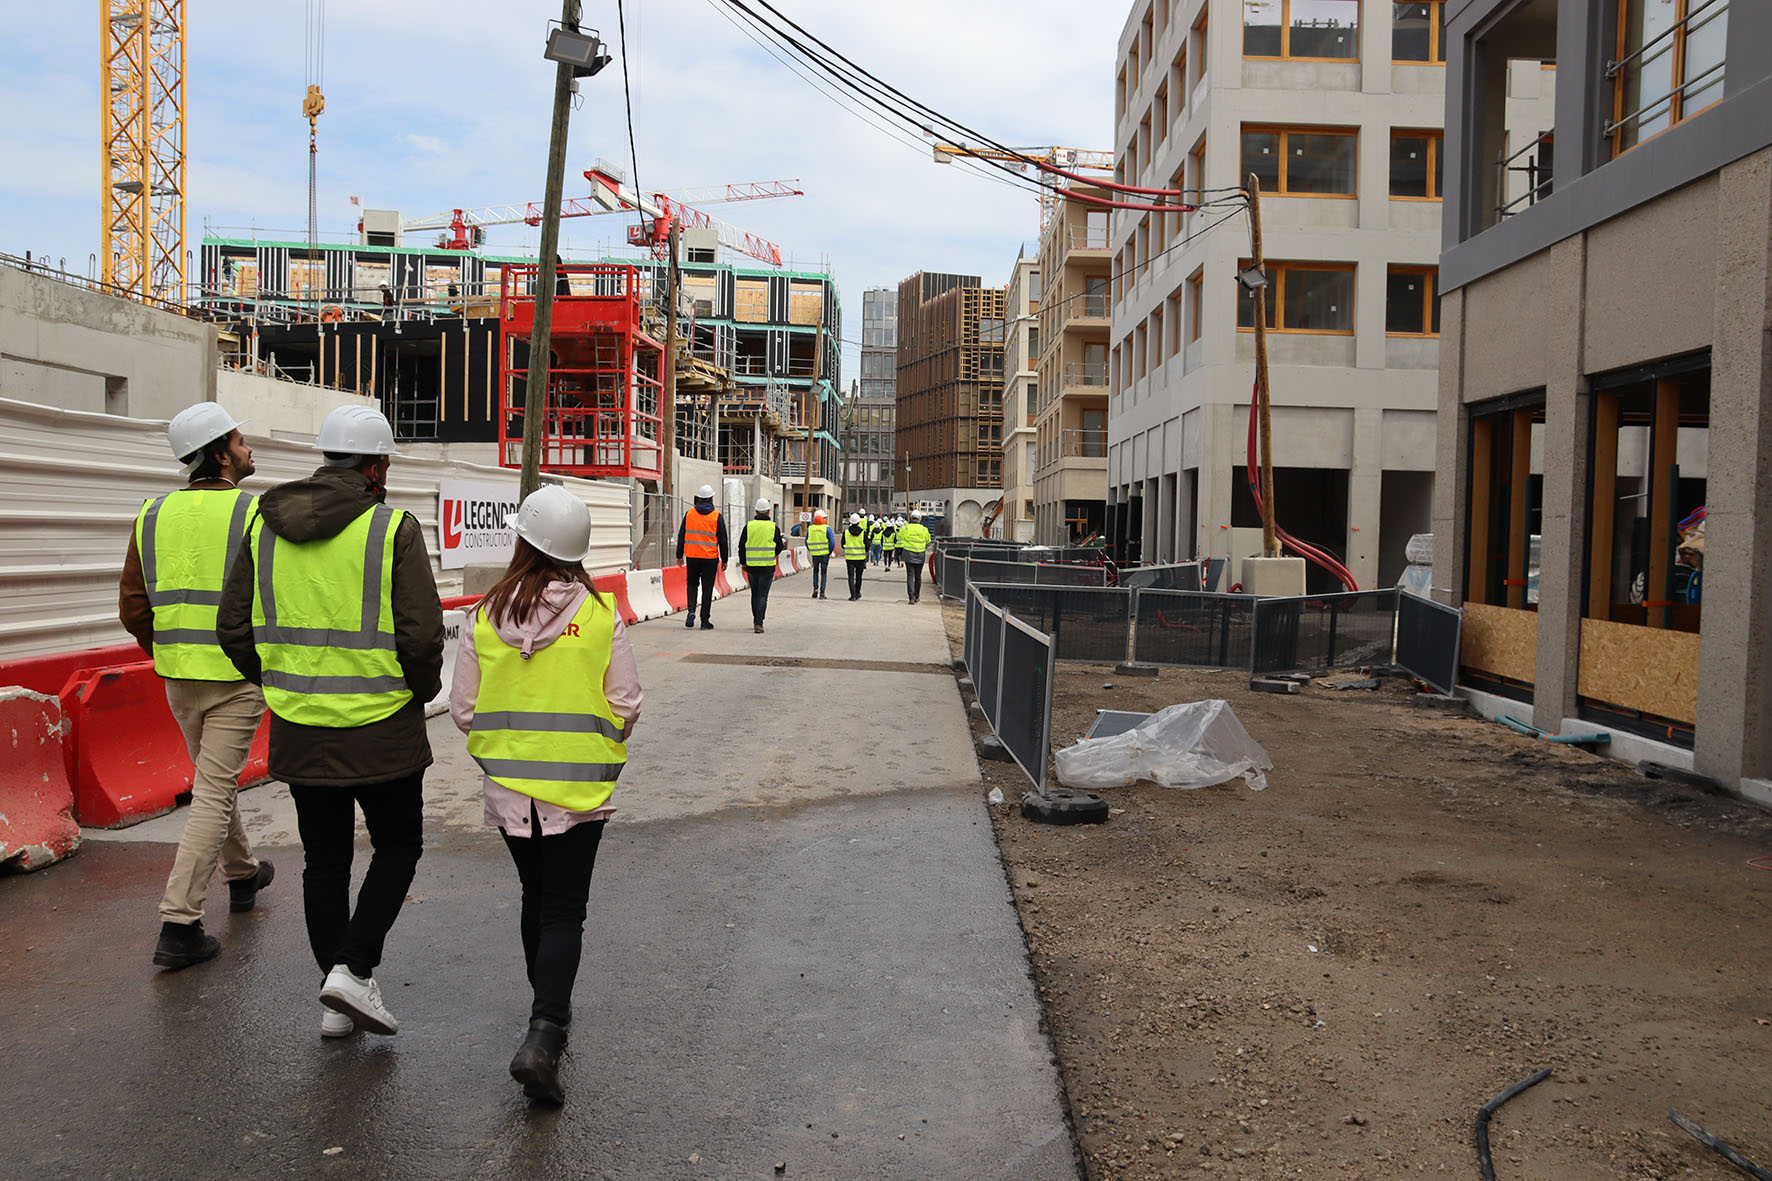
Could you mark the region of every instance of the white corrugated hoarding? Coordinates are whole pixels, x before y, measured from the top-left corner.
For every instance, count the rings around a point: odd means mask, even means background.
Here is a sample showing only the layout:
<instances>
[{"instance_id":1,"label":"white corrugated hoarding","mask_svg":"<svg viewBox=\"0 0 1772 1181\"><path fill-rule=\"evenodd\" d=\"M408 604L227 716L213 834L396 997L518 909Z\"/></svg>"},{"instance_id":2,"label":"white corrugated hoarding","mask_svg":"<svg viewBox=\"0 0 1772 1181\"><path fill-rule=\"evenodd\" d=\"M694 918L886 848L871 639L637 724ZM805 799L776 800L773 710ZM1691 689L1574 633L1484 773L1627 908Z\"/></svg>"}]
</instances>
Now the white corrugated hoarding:
<instances>
[{"instance_id":1,"label":"white corrugated hoarding","mask_svg":"<svg viewBox=\"0 0 1772 1181\"><path fill-rule=\"evenodd\" d=\"M165 423L68 411L0 398L0 659L130 642L117 619L117 589L133 523L143 501L182 483L166 442ZM456 461L410 458L395 461L390 472L388 503L419 518L442 596L462 594L462 571L438 568L440 483L448 478L507 489L515 499L518 472ZM625 485L565 478L559 481L592 509L593 550L585 565L594 573L624 570L628 565L629 491ZM260 493L279 483L305 476L318 467L318 456L307 445L257 437L247 425L257 473L244 487Z\"/></svg>"}]
</instances>

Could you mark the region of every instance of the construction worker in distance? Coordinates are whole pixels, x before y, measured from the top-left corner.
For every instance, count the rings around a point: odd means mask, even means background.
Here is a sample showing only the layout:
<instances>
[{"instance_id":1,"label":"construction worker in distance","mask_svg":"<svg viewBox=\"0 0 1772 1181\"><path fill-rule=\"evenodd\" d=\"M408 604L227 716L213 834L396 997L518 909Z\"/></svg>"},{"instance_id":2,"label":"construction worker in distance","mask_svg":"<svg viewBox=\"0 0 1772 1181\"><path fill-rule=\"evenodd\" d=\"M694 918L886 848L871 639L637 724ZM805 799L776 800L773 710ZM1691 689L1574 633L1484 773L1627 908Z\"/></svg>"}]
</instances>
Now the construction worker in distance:
<instances>
[{"instance_id":1,"label":"construction worker in distance","mask_svg":"<svg viewBox=\"0 0 1772 1181\"><path fill-rule=\"evenodd\" d=\"M813 587L811 596L815 599L824 599L828 581L828 570L832 553L836 548L835 534L829 525L825 510L816 510L806 533L806 544L812 564Z\"/></svg>"},{"instance_id":2,"label":"construction worker in distance","mask_svg":"<svg viewBox=\"0 0 1772 1181\"><path fill-rule=\"evenodd\" d=\"M530 494L507 523L517 536L512 562L464 626L452 680L451 715L483 773L484 823L499 828L521 882L520 932L532 1000L527 1033L508 1069L530 1098L555 1105L564 1101L558 1063L567 1038L594 862L643 697L628 635L612 605L595 590L582 564L591 547L591 515L584 503L559 486L545 486Z\"/></svg>"},{"instance_id":3,"label":"construction worker in distance","mask_svg":"<svg viewBox=\"0 0 1772 1181\"><path fill-rule=\"evenodd\" d=\"M860 513L852 513L840 539L848 574L849 601L858 601L861 597L863 575L868 564L869 536L867 526Z\"/></svg>"},{"instance_id":4,"label":"construction worker in distance","mask_svg":"<svg viewBox=\"0 0 1772 1181\"><path fill-rule=\"evenodd\" d=\"M687 597L686 628L694 628L699 589L701 604L701 628L712 630L711 613L717 571L729 560L729 541L723 516L714 507L714 489L705 483L698 489L693 506L685 515L678 533L677 560L686 565Z\"/></svg>"},{"instance_id":5,"label":"construction worker in distance","mask_svg":"<svg viewBox=\"0 0 1772 1181\"><path fill-rule=\"evenodd\" d=\"M177 970L215 957L221 944L201 926L209 883L218 866L229 887L231 913L251 911L257 895L275 876L272 862L254 857L240 817L237 783L265 707L258 686L245 682L217 644L216 621L222 589L247 525L253 498L237 486L255 472L251 452L229 412L207 401L185 409L171 420L167 432L173 455L182 465L187 486L146 501L136 517L120 583L119 616L163 679L168 706L184 738L194 768L189 811L160 905L161 929L153 955L155 965Z\"/></svg>"},{"instance_id":6,"label":"construction worker in distance","mask_svg":"<svg viewBox=\"0 0 1772 1181\"><path fill-rule=\"evenodd\" d=\"M870 564L878 565L882 560L881 535L881 526L880 519L875 515L870 515L867 519L867 536Z\"/></svg>"},{"instance_id":7,"label":"construction worker in distance","mask_svg":"<svg viewBox=\"0 0 1772 1181\"><path fill-rule=\"evenodd\" d=\"M897 527L893 518L886 518L881 535L881 541L883 553L883 568L888 571L892 569L896 557L897 539Z\"/></svg>"},{"instance_id":8,"label":"construction worker in distance","mask_svg":"<svg viewBox=\"0 0 1772 1181\"><path fill-rule=\"evenodd\" d=\"M289 785L304 851L303 891L310 948L323 974L321 1035L340 1038L359 1028L391 1036L399 1029L374 978L387 934L400 911L422 851L423 771L432 761L423 708L440 693L444 638L442 612L418 518L385 505L388 470L396 454L391 426L377 409L353 404L333 410L322 423L316 445L325 463L310 477L278 486L257 500L257 523L231 569L222 599L218 631L223 649L247 680L262 685L270 713L270 774ZM361 807L373 851L353 912L350 891L356 808Z\"/></svg>"},{"instance_id":9,"label":"construction worker in distance","mask_svg":"<svg viewBox=\"0 0 1772 1181\"><path fill-rule=\"evenodd\" d=\"M739 549L749 582L754 634L763 634L769 593L780 553L786 548L779 526L772 520L770 500L760 497L753 505L754 515L741 532Z\"/></svg>"},{"instance_id":10,"label":"construction worker in distance","mask_svg":"<svg viewBox=\"0 0 1772 1181\"><path fill-rule=\"evenodd\" d=\"M910 521L898 530L899 551L905 567L908 603L915 604L919 601L924 562L931 542L930 532L922 523L922 514L920 510L913 510L910 515Z\"/></svg>"}]
</instances>

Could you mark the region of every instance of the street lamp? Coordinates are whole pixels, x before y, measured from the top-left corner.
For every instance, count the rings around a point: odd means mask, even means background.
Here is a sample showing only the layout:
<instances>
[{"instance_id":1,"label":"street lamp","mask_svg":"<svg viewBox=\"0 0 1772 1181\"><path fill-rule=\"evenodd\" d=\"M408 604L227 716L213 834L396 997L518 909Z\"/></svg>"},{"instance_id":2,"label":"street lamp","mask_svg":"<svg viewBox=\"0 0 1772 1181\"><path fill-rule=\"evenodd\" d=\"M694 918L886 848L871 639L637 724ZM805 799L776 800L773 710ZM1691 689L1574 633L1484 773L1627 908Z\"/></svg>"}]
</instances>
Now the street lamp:
<instances>
[{"instance_id":1,"label":"street lamp","mask_svg":"<svg viewBox=\"0 0 1772 1181\"><path fill-rule=\"evenodd\" d=\"M559 27L551 30L544 57L559 64L573 67L574 76L594 76L613 60L604 50L604 46L594 31L586 33L575 28Z\"/></svg>"}]
</instances>

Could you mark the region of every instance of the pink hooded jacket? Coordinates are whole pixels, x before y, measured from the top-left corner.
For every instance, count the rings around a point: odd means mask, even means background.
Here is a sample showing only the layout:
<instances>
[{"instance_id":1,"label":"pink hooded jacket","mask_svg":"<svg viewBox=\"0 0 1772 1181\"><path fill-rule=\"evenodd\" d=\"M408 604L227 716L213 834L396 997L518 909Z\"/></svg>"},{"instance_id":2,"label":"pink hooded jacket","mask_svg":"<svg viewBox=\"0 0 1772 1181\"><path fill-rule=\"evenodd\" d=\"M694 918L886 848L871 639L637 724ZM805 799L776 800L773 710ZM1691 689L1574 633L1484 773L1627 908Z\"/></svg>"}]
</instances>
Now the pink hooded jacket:
<instances>
[{"instance_id":1,"label":"pink hooded jacket","mask_svg":"<svg viewBox=\"0 0 1772 1181\"><path fill-rule=\"evenodd\" d=\"M608 818L616 810L607 804L591 812L575 812L523 795L484 778L484 823L500 828L512 836L555 835L583 822ZM562 634L590 591L578 582L555 581L549 584L534 615L520 620L494 617L489 620L502 641L529 654L545 648ZM639 716L643 697L632 647L619 616L614 623L611 658L602 688L611 707L630 735ZM451 718L465 735L471 728L482 677L473 636L480 608L470 614L460 640L450 697ZM540 821L540 833L532 832L531 807Z\"/></svg>"}]
</instances>

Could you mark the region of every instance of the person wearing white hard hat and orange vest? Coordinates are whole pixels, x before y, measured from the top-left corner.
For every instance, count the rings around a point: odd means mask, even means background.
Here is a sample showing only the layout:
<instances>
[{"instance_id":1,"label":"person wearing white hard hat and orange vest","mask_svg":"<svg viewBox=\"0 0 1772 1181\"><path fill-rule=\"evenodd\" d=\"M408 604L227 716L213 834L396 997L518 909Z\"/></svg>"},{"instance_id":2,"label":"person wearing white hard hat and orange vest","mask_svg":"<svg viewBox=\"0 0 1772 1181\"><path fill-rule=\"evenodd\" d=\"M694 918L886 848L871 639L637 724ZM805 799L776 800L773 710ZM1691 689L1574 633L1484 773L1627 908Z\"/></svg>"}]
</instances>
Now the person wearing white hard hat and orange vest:
<instances>
[{"instance_id":1,"label":"person wearing white hard hat and orange vest","mask_svg":"<svg viewBox=\"0 0 1772 1181\"><path fill-rule=\"evenodd\" d=\"M773 520L771 502L766 498L758 498L753 505L754 517L741 529L739 550L749 583L754 633L763 634L769 593L776 570L779 554L787 548L779 527Z\"/></svg>"},{"instance_id":2,"label":"person wearing white hard hat and orange vest","mask_svg":"<svg viewBox=\"0 0 1772 1181\"><path fill-rule=\"evenodd\" d=\"M262 685L270 715L269 771L291 787L304 854L303 891L310 947L323 974L321 1035L341 1038L360 1028L391 1036L399 1029L374 978L387 933L400 912L422 851L423 770L432 762L423 709L440 692L444 642L442 611L418 518L383 504L395 444L388 419L371 407L356 405L337 408L324 420L315 445L325 464L310 477L278 486L257 499L256 516L224 587L217 631L224 651L248 681ZM350 893L356 811L361 807L373 851L353 912Z\"/></svg>"},{"instance_id":3,"label":"person wearing white hard hat and orange vest","mask_svg":"<svg viewBox=\"0 0 1772 1181\"><path fill-rule=\"evenodd\" d=\"M276 872L270 860L255 858L238 810L238 779L266 706L260 689L244 680L219 647L216 629L218 607L230 564L241 545L254 498L237 486L255 471L252 454L232 416L218 404L203 402L181 411L168 425L170 447L188 482L185 487L144 502L132 532L120 586L119 616L163 678L169 709L184 738L194 769L189 812L160 905L161 931L152 957L155 964L175 971L215 957L221 944L201 927L209 883L217 868L228 883L232 913L249 912Z\"/></svg>"},{"instance_id":4,"label":"person wearing white hard hat and orange vest","mask_svg":"<svg viewBox=\"0 0 1772 1181\"><path fill-rule=\"evenodd\" d=\"M590 510L574 496L558 486L541 488L526 498L510 524L517 536L512 562L464 627L452 682L451 715L483 773L484 823L500 829L521 881L520 933L533 1000L526 1036L509 1070L530 1098L557 1105L565 1099L558 1068L568 1032L594 862L643 697L631 644L615 609L594 588L582 564L590 549Z\"/></svg>"},{"instance_id":5,"label":"person wearing white hard hat and orange vest","mask_svg":"<svg viewBox=\"0 0 1772 1181\"><path fill-rule=\"evenodd\" d=\"M835 535L829 524L825 510L816 510L806 533L808 555L812 562L812 598L823 599L828 585L828 572L831 556L836 547Z\"/></svg>"},{"instance_id":6,"label":"person wearing white hard hat and orange vest","mask_svg":"<svg viewBox=\"0 0 1772 1181\"><path fill-rule=\"evenodd\" d=\"M685 627L694 628L698 596L701 602L701 628L712 630L711 615L717 572L729 559L729 542L724 518L714 507L712 486L704 484L698 489L693 508L686 513L679 529L676 550L678 560L686 565L687 599Z\"/></svg>"}]
</instances>

